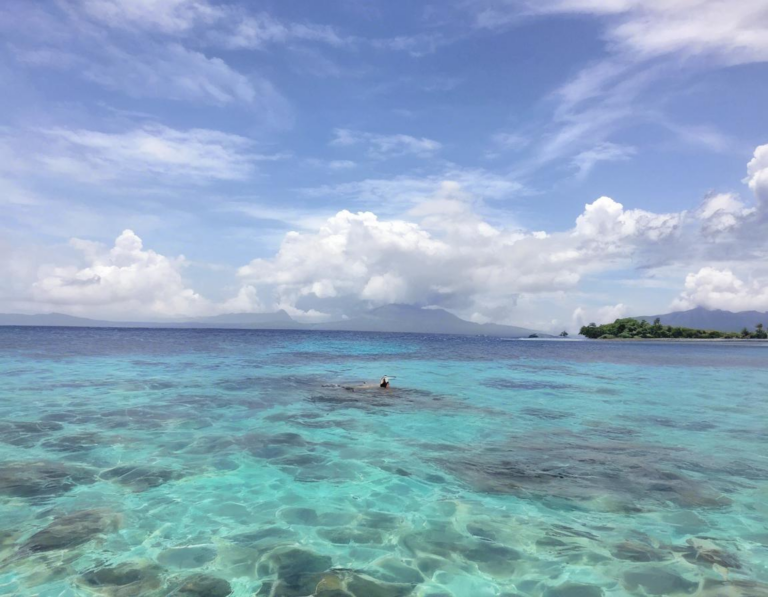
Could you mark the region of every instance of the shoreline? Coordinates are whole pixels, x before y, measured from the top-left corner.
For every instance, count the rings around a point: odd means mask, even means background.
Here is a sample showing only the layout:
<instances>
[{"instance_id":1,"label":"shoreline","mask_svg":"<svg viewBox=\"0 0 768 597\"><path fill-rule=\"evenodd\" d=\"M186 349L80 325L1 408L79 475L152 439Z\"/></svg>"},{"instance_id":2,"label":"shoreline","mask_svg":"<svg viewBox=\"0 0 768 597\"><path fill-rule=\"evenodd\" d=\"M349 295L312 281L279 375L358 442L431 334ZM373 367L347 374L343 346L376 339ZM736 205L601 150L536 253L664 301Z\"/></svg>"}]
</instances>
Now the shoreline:
<instances>
[{"instance_id":1,"label":"shoreline","mask_svg":"<svg viewBox=\"0 0 768 597\"><path fill-rule=\"evenodd\" d=\"M667 342L678 343L693 342L716 343L768 343L768 339L748 338L596 338L594 339L586 339L589 341L614 342Z\"/></svg>"}]
</instances>

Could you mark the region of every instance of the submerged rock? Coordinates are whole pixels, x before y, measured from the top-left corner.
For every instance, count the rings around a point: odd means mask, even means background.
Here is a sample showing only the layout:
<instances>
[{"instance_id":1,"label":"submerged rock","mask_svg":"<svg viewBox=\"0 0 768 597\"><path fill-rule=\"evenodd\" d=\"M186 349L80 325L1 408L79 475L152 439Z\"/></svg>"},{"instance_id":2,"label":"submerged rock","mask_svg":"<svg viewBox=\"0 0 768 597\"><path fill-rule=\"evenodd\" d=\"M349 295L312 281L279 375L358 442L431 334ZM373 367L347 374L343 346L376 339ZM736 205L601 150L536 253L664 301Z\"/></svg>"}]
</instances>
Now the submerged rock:
<instances>
[{"instance_id":1,"label":"submerged rock","mask_svg":"<svg viewBox=\"0 0 768 597\"><path fill-rule=\"evenodd\" d=\"M437 572L443 568L448 564L447 560L441 558L430 556L425 556L417 559L416 561L416 565L420 572L427 578L431 579L434 575Z\"/></svg>"},{"instance_id":2,"label":"submerged rock","mask_svg":"<svg viewBox=\"0 0 768 597\"><path fill-rule=\"evenodd\" d=\"M688 548L684 549L682 554L684 559L693 564L706 565L713 565L731 569L741 569L741 564L736 556L720 548L710 540L698 538L692 538L687 541Z\"/></svg>"},{"instance_id":3,"label":"submerged rock","mask_svg":"<svg viewBox=\"0 0 768 597\"><path fill-rule=\"evenodd\" d=\"M467 538L449 527L440 529L432 529L408 534L402 537L402 543L411 553L417 556L422 555L433 555L445 558L449 558L461 552L461 546L467 542Z\"/></svg>"},{"instance_id":4,"label":"submerged rock","mask_svg":"<svg viewBox=\"0 0 768 597\"><path fill-rule=\"evenodd\" d=\"M287 467L309 467L322 465L328 462L328 458L318 454L310 453L301 453L278 457L271 460L272 464Z\"/></svg>"},{"instance_id":5,"label":"submerged rock","mask_svg":"<svg viewBox=\"0 0 768 597\"><path fill-rule=\"evenodd\" d=\"M729 505L731 500L708 482L683 475L676 470L691 470L693 464L689 453L658 445L642 444L632 439L625 441L596 440L562 430L552 442L533 435L524 435L496 445L485 447L453 458L439 457L438 463L475 490L486 493L506 493L529 499L546 499L549 506L571 508L569 502L577 501L592 509L604 511L633 511L666 508L670 502L684 508L721 508ZM700 463L696 473L707 473L706 463Z\"/></svg>"},{"instance_id":6,"label":"submerged rock","mask_svg":"<svg viewBox=\"0 0 768 597\"><path fill-rule=\"evenodd\" d=\"M378 581L355 574L346 583L346 589L356 597L405 597L411 594L414 589L414 585L376 582Z\"/></svg>"},{"instance_id":7,"label":"submerged rock","mask_svg":"<svg viewBox=\"0 0 768 597\"><path fill-rule=\"evenodd\" d=\"M358 522L358 526L383 530L396 530L402 524L403 520L400 516L384 512L372 511L366 511Z\"/></svg>"},{"instance_id":8,"label":"submerged rock","mask_svg":"<svg viewBox=\"0 0 768 597\"><path fill-rule=\"evenodd\" d=\"M768 584L752 581L737 580L733 581L727 581L705 578L702 587L696 595L702 597L768 597Z\"/></svg>"},{"instance_id":9,"label":"submerged rock","mask_svg":"<svg viewBox=\"0 0 768 597\"><path fill-rule=\"evenodd\" d=\"M332 560L330 557L317 554L307 550L296 548L278 549L269 555L269 562L279 578L290 583L304 575L324 572L331 568L332 564Z\"/></svg>"},{"instance_id":10,"label":"submerged rock","mask_svg":"<svg viewBox=\"0 0 768 597\"><path fill-rule=\"evenodd\" d=\"M629 570L623 573L624 584L625 588L631 591L635 591L642 588L645 593L649 595L660 595L677 594L681 593L690 594L694 592L698 586L698 583L690 581L679 575L664 568L651 567L637 570Z\"/></svg>"},{"instance_id":11,"label":"submerged rock","mask_svg":"<svg viewBox=\"0 0 768 597\"><path fill-rule=\"evenodd\" d=\"M268 556L269 571L277 576L277 580L264 583L258 595L268 595L272 597L404 597L411 594L415 584L385 582L347 570L331 569L332 561L330 557L317 554L304 549L291 547L277 549ZM418 574L415 570L411 572Z\"/></svg>"},{"instance_id":12,"label":"submerged rock","mask_svg":"<svg viewBox=\"0 0 768 597\"><path fill-rule=\"evenodd\" d=\"M185 579L173 594L178 597L226 597L230 595L232 591L230 584L226 580L216 577L202 574L198 574Z\"/></svg>"},{"instance_id":13,"label":"submerged rock","mask_svg":"<svg viewBox=\"0 0 768 597\"><path fill-rule=\"evenodd\" d=\"M112 567L99 568L85 573L79 579L80 584L92 590L114 597L134 597L147 594L162 587L161 576L162 569L158 566L149 562L138 561L140 562L125 562Z\"/></svg>"},{"instance_id":14,"label":"submerged rock","mask_svg":"<svg viewBox=\"0 0 768 597\"><path fill-rule=\"evenodd\" d=\"M212 561L216 558L217 554L216 548L212 545L194 545L190 546L182 546L169 548L163 551L158 555L157 560L162 565L175 568L198 568Z\"/></svg>"},{"instance_id":15,"label":"submerged rock","mask_svg":"<svg viewBox=\"0 0 768 597\"><path fill-rule=\"evenodd\" d=\"M359 529L347 527L345 528L328 528L319 530L318 535L333 544L383 544L383 536L378 530L372 529Z\"/></svg>"},{"instance_id":16,"label":"submerged rock","mask_svg":"<svg viewBox=\"0 0 768 597\"><path fill-rule=\"evenodd\" d=\"M375 562L376 570L368 569L370 575L380 580L395 583L418 584L424 581L424 577L420 571L408 565L398 558L394 557L387 557Z\"/></svg>"},{"instance_id":17,"label":"submerged rock","mask_svg":"<svg viewBox=\"0 0 768 597\"><path fill-rule=\"evenodd\" d=\"M464 552L465 558L477 564L478 568L482 571L497 576L507 576L515 573L515 562L521 559L522 555L517 550L501 545L489 542L480 542L474 547Z\"/></svg>"},{"instance_id":18,"label":"submerged rock","mask_svg":"<svg viewBox=\"0 0 768 597\"><path fill-rule=\"evenodd\" d=\"M66 515L56 519L43 529L34 534L23 544L22 549L33 552L42 552L54 550L66 549L84 544L104 533L117 530L120 524L120 516L108 510L87 510Z\"/></svg>"},{"instance_id":19,"label":"submerged rock","mask_svg":"<svg viewBox=\"0 0 768 597\"><path fill-rule=\"evenodd\" d=\"M85 432L77 434L61 436L46 440L41 444L45 449L59 452L74 453L90 451L103 443L102 439L97 433L89 432Z\"/></svg>"},{"instance_id":20,"label":"submerged rock","mask_svg":"<svg viewBox=\"0 0 768 597\"><path fill-rule=\"evenodd\" d=\"M260 596L283 597L406 597L412 594L415 585L409 584L382 582L366 576L344 570L334 570L321 573L307 574L300 577L297 582L292 583L281 578L274 582L265 583L258 594Z\"/></svg>"},{"instance_id":21,"label":"submerged rock","mask_svg":"<svg viewBox=\"0 0 768 597\"><path fill-rule=\"evenodd\" d=\"M319 518L317 513L314 509L308 508L290 507L281 509L278 513L280 519L289 524L307 526L317 526L319 523Z\"/></svg>"},{"instance_id":22,"label":"submerged rock","mask_svg":"<svg viewBox=\"0 0 768 597\"><path fill-rule=\"evenodd\" d=\"M281 527L267 527L256 531L241 533L227 537L227 539L241 546L259 549L271 548L282 543L294 540L296 534L292 531Z\"/></svg>"},{"instance_id":23,"label":"submerged rock","mask_svg":"<svg viewBox=\"0 0 768 597\"><path fill-rule=\"evenodd\" d=\"M469 534L479 538L491 541L495 541L497 539L495 530L492 525L480 522L481 523L471 523L467 524L466 529Z\"/></svg>"},{"instance_id":24,"label":"submerged rock","mask_svg":"<svg viewBox=\"0 0 768 597\"><path fill-rule=\"evenodd\" d=\"M89 469L60 462L48 461L19 461L0 464L0 494L12 497L39 498L47 498L63 494L78 486L93 483L95 479L93 472Z\"/></svg>"},{"instance_id":25,"label":"submerged rock","mask_svg":"<svg viewBox=\"0 0 768 597\"><path fill-rule=\"evenodd\" d=\"M42 438L51 433L57 431L62 430L64 427L61 423L52 421L4 421L0 423L0 441L12 445L19 447L31 447L37 444Z\"/></svg>"},{"instance_id":26,"label":"submerged rock","mask_svg":"<svg viewBox=\"0 0 768 597\"><path fill-rule=\"evenodd\" d=\"M128 465L124 465L108 469L99 474L99 478L106 480L113 481L128 487L137 492L144 491L151 488L157 487L169 482L183 477L182 474L175 470L150 467Z\"/></svg>"},{"instance_id":27,"label":"submerged rock","mask_svg":"<svg viewBox=\"0 0 768 597\"><path fill-rule=\"evenodd\" d=\"M672 558L672 554L668 552L657 549L650 545L637 541L624 541L611 549L611 553L614 558L628 561L639 562L654 562L668 560Z\"/></svg>"},{"instance_id":28,"label":"submerged rock","mask_svg":"<svg viewBox=\"0 0 768 597\"><path fill-rule=\"evenodd\" d=\"M574 583L566 583L553 587L549 587L542 593L543 597L601 597L605 594L603 590L600 586L586 584Z\"/></svg>"}]
</instances>

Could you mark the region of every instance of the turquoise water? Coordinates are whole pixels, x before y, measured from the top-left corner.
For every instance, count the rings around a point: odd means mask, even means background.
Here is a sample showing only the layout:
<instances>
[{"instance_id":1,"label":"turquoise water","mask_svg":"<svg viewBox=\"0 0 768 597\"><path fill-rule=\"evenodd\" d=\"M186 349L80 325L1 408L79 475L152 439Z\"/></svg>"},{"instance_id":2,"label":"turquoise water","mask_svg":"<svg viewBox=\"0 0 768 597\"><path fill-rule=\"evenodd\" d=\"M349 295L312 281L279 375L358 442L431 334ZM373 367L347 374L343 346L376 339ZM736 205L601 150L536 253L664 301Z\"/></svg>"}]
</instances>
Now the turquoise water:
<instances>
[{"instance_id":1,"label":"turquoise water","mask_svg":"<svg viewBox=\"0 0 768 597\"><path fill-rule=\"evenodd\" d=\"M768 346L759 344L725 344L557 342L409 335L187 330L0 329L0 594L53 596L108 595L392 597L399 596L500 596L587 597L602 595L768 595ZM396 375L392 390L350 389L384 374Z\"/></svg>"}]
</instances>

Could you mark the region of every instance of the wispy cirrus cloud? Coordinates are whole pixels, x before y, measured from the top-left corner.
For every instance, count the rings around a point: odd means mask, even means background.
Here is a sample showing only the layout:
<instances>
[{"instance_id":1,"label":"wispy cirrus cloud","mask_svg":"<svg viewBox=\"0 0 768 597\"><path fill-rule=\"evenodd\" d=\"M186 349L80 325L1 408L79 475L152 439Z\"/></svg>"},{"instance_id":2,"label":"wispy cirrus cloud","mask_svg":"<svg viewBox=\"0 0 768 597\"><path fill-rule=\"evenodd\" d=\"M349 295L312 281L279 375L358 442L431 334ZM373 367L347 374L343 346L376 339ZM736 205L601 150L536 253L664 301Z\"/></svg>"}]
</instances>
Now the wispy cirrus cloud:
<instances>
[{"instance_id":1,"label":"wispy cirrus cloud","mask_svg":"<svg viewBox=\"0 0 768 597\"><path fill-rule=\"evenodd\" d=\"M370 178L357 181L302 189L305 195L316 197L330 196L343 198L348 202L369 206L381 206L377 208L385 212L394 207L399 210L422 201L438 192L447 180L481 200L499 200L515 198L526 193L525 187L515 179L480 169L466 169L451 167L430 175L404 175L391 178Z\"/></svg>"},{"instance_id":2,"label":"wispy cirrus cloud","mask_svg":"<svg viewBox=\"0 0 768 597\"><path fill-rule=\"evenodd\" d=\"M55 128L42 131L49 147L31 158L42 164L52 173L90 182L117 179L130 179L136 181L152 181L176 184L189 182L199 184L214 180L246 180L254 174L256 162L285 158L284 154L258 154L253 151L253 141L244 137L206 129L179 130L160 125L146 125L139 128L117 133L112 133L82 129Z\"/></svg>"},{"instance_id":3,"label":"wispy cirrus cloud","mask_svg":"<svg viewBox=\"0 0 768 597\"><path fill-rule=\"evenodd\" d=\"M678 123L664 114L663 95L654 95L650 92L671 77L679 78L716 64L724 66L768 61L768 4L760 0L747 0L726 3L721 0L484 0L463 5L473 16L475 29L500 31L519 26L535 18L574 15L586 15L598 20L603 28L607 57L587 64L551 96L554 106L550 121L543 125L544 132L533 150L533 156L521 165L520 172L534 170L546 164L564 159L577 162L597 144L614 143L613 137L630 126L646 123L666 129L686 144L696 144L713 151L722 151L731 145L731 141L708 123Z\"/></svg>"},{"instance_id":4,"label":"wispy cirrus cloud","mask_svg":"<svg viewBox=\"0 0 768 597\"><path fill-rule=\"evenodd\" d=\"M79 0L71 3L72 10L79 10L83 14L100 23L114 28L151 31L176 35L183 34L202 24L209 24L215 22L224 16L221 8L204 0Z\"/></svg>"},{"instance_id":5,"label":"wispy cirrus cloud","mask_svg":"<svg viewBox=\"0 0 768 597\"><path fill-rule=\"evenodd\" d=\"M365 146L369 155L376 158L388 158L409 155L419 157L430 157L442 148L442 144L435 140L423 137L416 137L405 134L396 134L386 135L340 128L334 131L334 137L330 143L333 146L338 147Z\"/></svg>"},{"instance_id":6,"label":"wispy cirrus cloud","mask_svg":"<svg viewBox=\"0 0 768 597\"><path fill-rule=\"evenodd\" d=\"M519 23L524 18L539 15L566 14L583 14L602 19L605 27L605 35L613 51L631 56L635 60L643 60L665 55L677 54L685 57L706 56L721 60L728 65L768 60L768 5L761 0L740 0L736 3L719 0L486 0L473 6L476 26L487 28L499 28Z\"/></svg>"},{"instance_id":7,"label":"wispy cirrus cloud","mask_svg":"<svg viewBox=\"0 0 768 597\"><path fill-rule=\"evenodd\" d=\"M9 41L9 48L17 63L25 67L50 68L70 72L91 82L134 98L154 98L219 106L242 106L260 114L264 121L279 126L290 124L292 115L288 102L264 74L254 70L244 73L222 57L207 43L201 44L193 33L199 28L206 32L215 30L227 15L223 8L195 0L133 1L121 0L85 0L34 6L13 0L0 10L0 26Z\"/></svg>"},{"instance_id":8,"label":"wispy cirrus cloud","mask_svg":"<svg viewBox=\"0 0 768 597\"><path fill-rule=\"evenodd\" d=\"M577 177L582 178L586 177L598 163L605 162L625 161L630 159L636 152L635 147L620 145L608 142L604 142L595 146L576 155L573 160L573 165L577 171Z\"/></svg>"},{"instance_id":9,"label":"wispy cirrus cloud","mask_svg":"<svg viewBox=\"0 0 768 597\"><path fill-rule=\"evenodd\" d=\"M257 76L246 76L232 68L223 59L207 56L201 52L190 50L176 43L160 46L151 46L147 52L127 52L114 47L108 49L97 59L93 59L82 69L83 76L106 87L121 91L132 97L156 97L174 100L184 100L224 106L233 104L250 105L276 117L285 118L289 112L287 102L269 81Z\"/></svg>"}]
</instances>

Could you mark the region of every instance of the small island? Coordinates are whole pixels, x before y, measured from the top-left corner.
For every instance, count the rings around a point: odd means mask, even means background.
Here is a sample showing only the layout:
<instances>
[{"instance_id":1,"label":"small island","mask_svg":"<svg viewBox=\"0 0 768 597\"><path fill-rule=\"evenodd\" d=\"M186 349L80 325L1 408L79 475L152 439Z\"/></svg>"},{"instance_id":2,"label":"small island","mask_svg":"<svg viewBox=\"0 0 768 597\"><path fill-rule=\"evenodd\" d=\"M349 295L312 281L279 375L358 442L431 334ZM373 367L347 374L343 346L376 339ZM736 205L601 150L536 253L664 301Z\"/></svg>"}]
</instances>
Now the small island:
<instances>
[{"instance_id":1,"label":"small island","mask_svg":"<svg viewBox=\"0 0 768 597\"><path fill-rule=\"evenodd\" d=\"M756 324L754 332L745 328L740 332L725 332L714 330L706 330L681 327L664 326L657 317L651 325L648 321L631 318L616 319L612 324L597 325L592 323L580 329L580 333L590 339L691 339L713 340L718 339L768 339L768 332L765 331L762 323Z\"/></svg>"}]
</instances>

